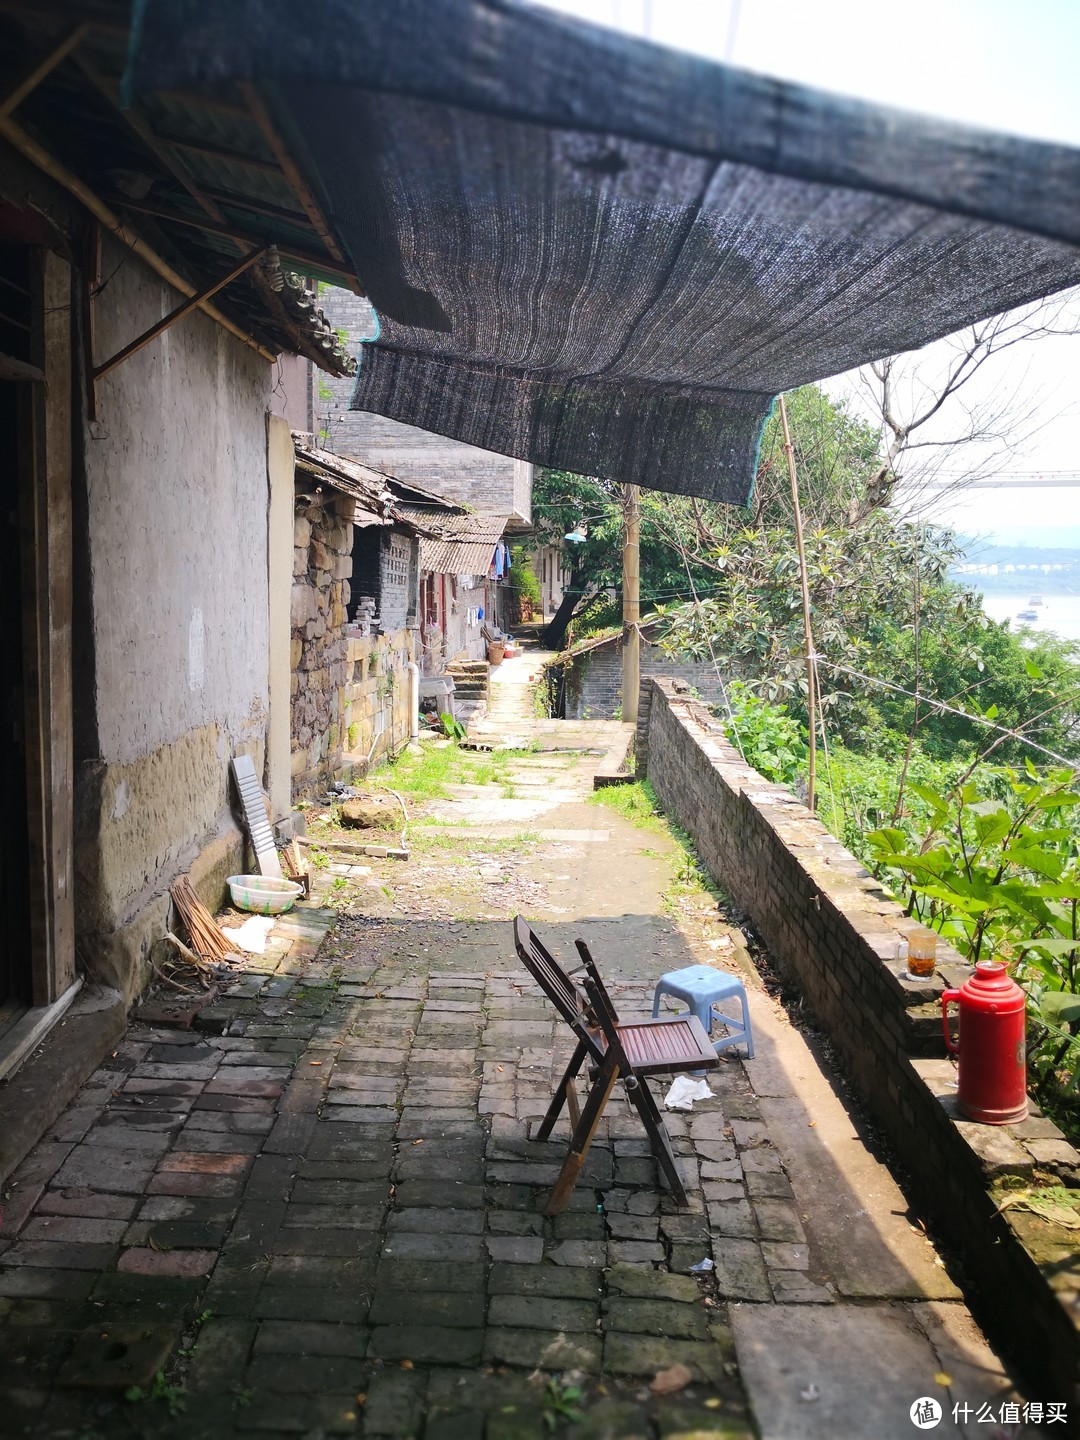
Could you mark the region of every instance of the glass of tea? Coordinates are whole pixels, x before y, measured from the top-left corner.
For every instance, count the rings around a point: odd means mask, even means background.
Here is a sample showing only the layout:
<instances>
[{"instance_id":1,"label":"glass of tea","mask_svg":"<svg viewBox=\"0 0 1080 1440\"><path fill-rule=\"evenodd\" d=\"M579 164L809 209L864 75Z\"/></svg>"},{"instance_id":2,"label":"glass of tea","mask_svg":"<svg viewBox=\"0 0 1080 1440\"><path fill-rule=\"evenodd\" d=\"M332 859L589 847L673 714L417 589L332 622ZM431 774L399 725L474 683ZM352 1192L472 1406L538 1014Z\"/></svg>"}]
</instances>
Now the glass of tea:
<instances>
[{"instance_id":1,"label":"glass of tea","mask_svg":"<svg viewBox=\"0 0 1080 1440\"><path fill-rule=\"evenodd\" d=\"M934 974L936 958L937 933L930 929L918 927L908 932L907 941L908 948L907 961L907 971L910 976L916 978L927 978Z\"/></svg>"}]
</instances>

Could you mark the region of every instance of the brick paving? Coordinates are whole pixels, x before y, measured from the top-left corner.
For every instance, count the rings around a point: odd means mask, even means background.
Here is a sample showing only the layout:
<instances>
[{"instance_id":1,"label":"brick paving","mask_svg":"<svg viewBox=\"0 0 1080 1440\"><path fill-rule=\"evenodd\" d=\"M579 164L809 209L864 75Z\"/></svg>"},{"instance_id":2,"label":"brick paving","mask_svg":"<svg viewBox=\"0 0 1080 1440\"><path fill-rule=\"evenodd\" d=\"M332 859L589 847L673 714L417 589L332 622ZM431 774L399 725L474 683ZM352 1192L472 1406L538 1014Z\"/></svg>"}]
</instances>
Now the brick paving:
<instances>
[{"instance_id":1,"label":"brick paving","mask_svg":"<svg viewBox=\"0 0 1080 1440\"><path fill-rule=\"evenodd\" d=\"M830 1419L852 1383L846 1323L862 1337L861 1381L881 1413L880 1435L908 1434L907 1404L952 1371L966 1397L1007 1383L928 1244L908 1227L901 1195L867 1170L836 1169L835 1147L799 1161L807 1122L792 1086L815 1108L811 1124L851 1133L846 1115L759 988L752 997L759 1058L744 1065L729 1049L710 1081L715 1098L667 1119L692 1204L679 1211L664 1193L636 1116L616 1093L567 1214L547 1221L541 1209L564 1154L565 1124L550 1145L531 1139L566 1059L570 1037L513 956L510 914L523 903L557 953L572 957L574 936L586 934L624 1015L645 1010L657 974L719 953L734 964L739 932L719 919L710 899L672 919L664 893L679 855L668 839L587 804L597 755L518 757L509 787L460 785L424 810L454 849L417 847L409 864L376 861L343 915L310 904L279 920L264 957L249 957L228 994L199 1013L196 1034L137 1022L4 1188L0 1234L0 1433L48 1440L355 1435L410 1440L528 1440L553 1433L588 1440L747 1440L754 1431L736 1357L738 1343L759 1422L784 1394L799 1418L769 1436L859 1436ZM806 1407L785 1357L766 1342L771 1328L790 1334L807 1376L833 1400ZM677 1363L689 1367L690 1383L666 1398L649 1391L653 1376ZM843 1200L852 1233L815 1213ZM831 1202L807 1182L807 1167L837 1184ZM537 827L525 850L502 851L524 824ZM901 1378L889 1367L922 1336Z\"/></svg>"},{"instance_id":2,"label":"brick paving","mask_svg":"<svg viewBox=\"0 0 1080 1440\"><path fill-rule=\"evenodd\" d=\"M338 964L315 956L330 914L309 910L278 924L270 949L199 1022L225 1033L195 1034L136 1025L14 1177L7 1200L0 1266L0 1372L13 1436L328 1434L506 1439L546 1435L547 1376L581 1384L585 1419L572 1429L580 1437L750 1433L723 1304L727 1298L768 1299L770 1286L808 1290L802 1231L780 1168L769 1160L741 1064L727 1063L713 1082L718 1099L670 1122L692 1205L680 1212L664 1195L635 1114L613 1103L567 1214L548 1221L539 1213L565 1147L529 1140L568 1050L549 1008L520 972L485 968L511 944L508 924L441 926L418 921L367 920L353 959ZM679 1395L660 1401L643 1384L676 1361L688 1365L695 1379ZM645 998L639 982L615 988L625 1008ZM700 1279L686 1272L704 1257L716 1257L717 1275ZM158 1398L124 1399L134 1384L151 1396L159 1370ZM409 955L432 954L423 974Z\"/></svg>"}]
</instances>

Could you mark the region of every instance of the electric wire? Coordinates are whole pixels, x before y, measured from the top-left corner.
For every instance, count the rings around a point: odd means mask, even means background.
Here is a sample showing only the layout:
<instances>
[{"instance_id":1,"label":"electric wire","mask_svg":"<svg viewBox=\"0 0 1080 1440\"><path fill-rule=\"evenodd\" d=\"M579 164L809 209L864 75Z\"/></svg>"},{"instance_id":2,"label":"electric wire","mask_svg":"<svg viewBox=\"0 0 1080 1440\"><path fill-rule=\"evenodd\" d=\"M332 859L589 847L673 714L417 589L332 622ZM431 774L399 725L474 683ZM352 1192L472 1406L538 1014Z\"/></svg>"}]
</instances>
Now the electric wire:
<instances>
[{"instance_id":1,"label":"electric wire","mask_svg":"<svg viewBox=\"0 0 1080 1440\"><path fill-rule=\"evenodd\" d=\"M706 628L705 635L724 706L727 712L737 749L744 763L748 763L734 711L729 699L727 690L713 646L711 632ZM681 536L677 536L679 548L690 586L695 606L700 607L697 590Z\"/></svg>"},{"instance_id":2,"label":"electric wire","mask_svg":"<svg viewBox=\"0 0 1080 1440\"><path fill-rule=\"evenodd\" d=\"M997 725L984 717L952 706L945 702L928 697L925 693L919 695L905 687L865 674L850 667L829 660L821 654L816 654L815 662L873 685L918 701L938 713L949 713L1008 738L1012 738L1055 761L1072 769L1076 769L1076 762L1032 740L1016 729Z\"/></svg>"}]
</instances>

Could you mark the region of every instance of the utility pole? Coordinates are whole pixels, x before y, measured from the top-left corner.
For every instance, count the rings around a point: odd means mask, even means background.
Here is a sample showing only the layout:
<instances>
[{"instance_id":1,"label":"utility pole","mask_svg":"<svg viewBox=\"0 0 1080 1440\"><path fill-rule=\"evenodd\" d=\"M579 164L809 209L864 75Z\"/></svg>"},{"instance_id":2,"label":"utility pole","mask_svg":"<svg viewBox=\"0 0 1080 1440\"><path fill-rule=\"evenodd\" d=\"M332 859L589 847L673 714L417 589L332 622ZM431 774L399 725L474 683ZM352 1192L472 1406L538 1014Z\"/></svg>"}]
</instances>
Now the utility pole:
<instances>
[{"instance_id":1,"label":"utility pole","mask_svg":"<svg viewBox=\"0 0 1080 1440\"><path fill-rule=\"evenodd\" d=\"M799 567L804 633L809 731L808 760L808 806L812 811L815 806L816 760L817 683L816 658L812 635L811 612L796 464L789 428L785 398L782 393L779 398L779 408L783 437L783 445L789 472Z\"/></svg>"},{"instance_id":2,"label":"utility pole","mask_svg":"<svg viewBox=\"0 0 1080 1440\"><path fill-rule=\"evenodd\" d=\"M637 723L640 674L640 635L638 624L640 617L639 523L640 515L639 487L632 484L623 484L623 569L622 573L623 605L622 662L622 721L629 723Z\"/></svg>"},{"instance_id":3,"label":"utility pole","mask_svg":"<svg viewBox=\"0 0 1080 1440\"><path fill-rule=\"evenodd\" d=\"M623 487L623 559L622 574L623 604L621 716L624 723L637 724L640 678L640 558L639 539L640 517L640 491L636 485L625 483ZM642 33L646 38L652 35L652 0L642 0ZM614 0L615 19L618 24L618 0Z\"/></svg>"}]
</instances>

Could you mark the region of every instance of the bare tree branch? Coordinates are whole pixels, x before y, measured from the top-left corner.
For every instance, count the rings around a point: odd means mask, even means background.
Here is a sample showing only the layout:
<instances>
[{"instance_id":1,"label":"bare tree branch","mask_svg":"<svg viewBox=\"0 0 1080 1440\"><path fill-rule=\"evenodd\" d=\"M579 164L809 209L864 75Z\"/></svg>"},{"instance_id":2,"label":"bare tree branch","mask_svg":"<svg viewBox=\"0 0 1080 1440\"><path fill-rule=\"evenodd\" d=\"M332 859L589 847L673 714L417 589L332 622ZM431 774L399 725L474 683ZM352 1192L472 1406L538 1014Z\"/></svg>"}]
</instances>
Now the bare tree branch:
<instances>
[{"instance_id":1,"label":"bare tree branch","mask_svg":"<svg viewBox=\"0 0 1080 1440\"><path fill-rule=\"evenodd\" d=\"M1080 332L1080 291L1073 290L979 322L937 344L931 355L927 349L873 361L855 374L853 388L880 431L884 467L850 515L855 524L873 507L890 502L901 519L921 518L975 482L990 480L1016 459L1055 416L1046 414L1046 394L1028 384L1028 370L1005 387L987 387L994 362L1016 346Z\"/></svg>"}]
</instances>

